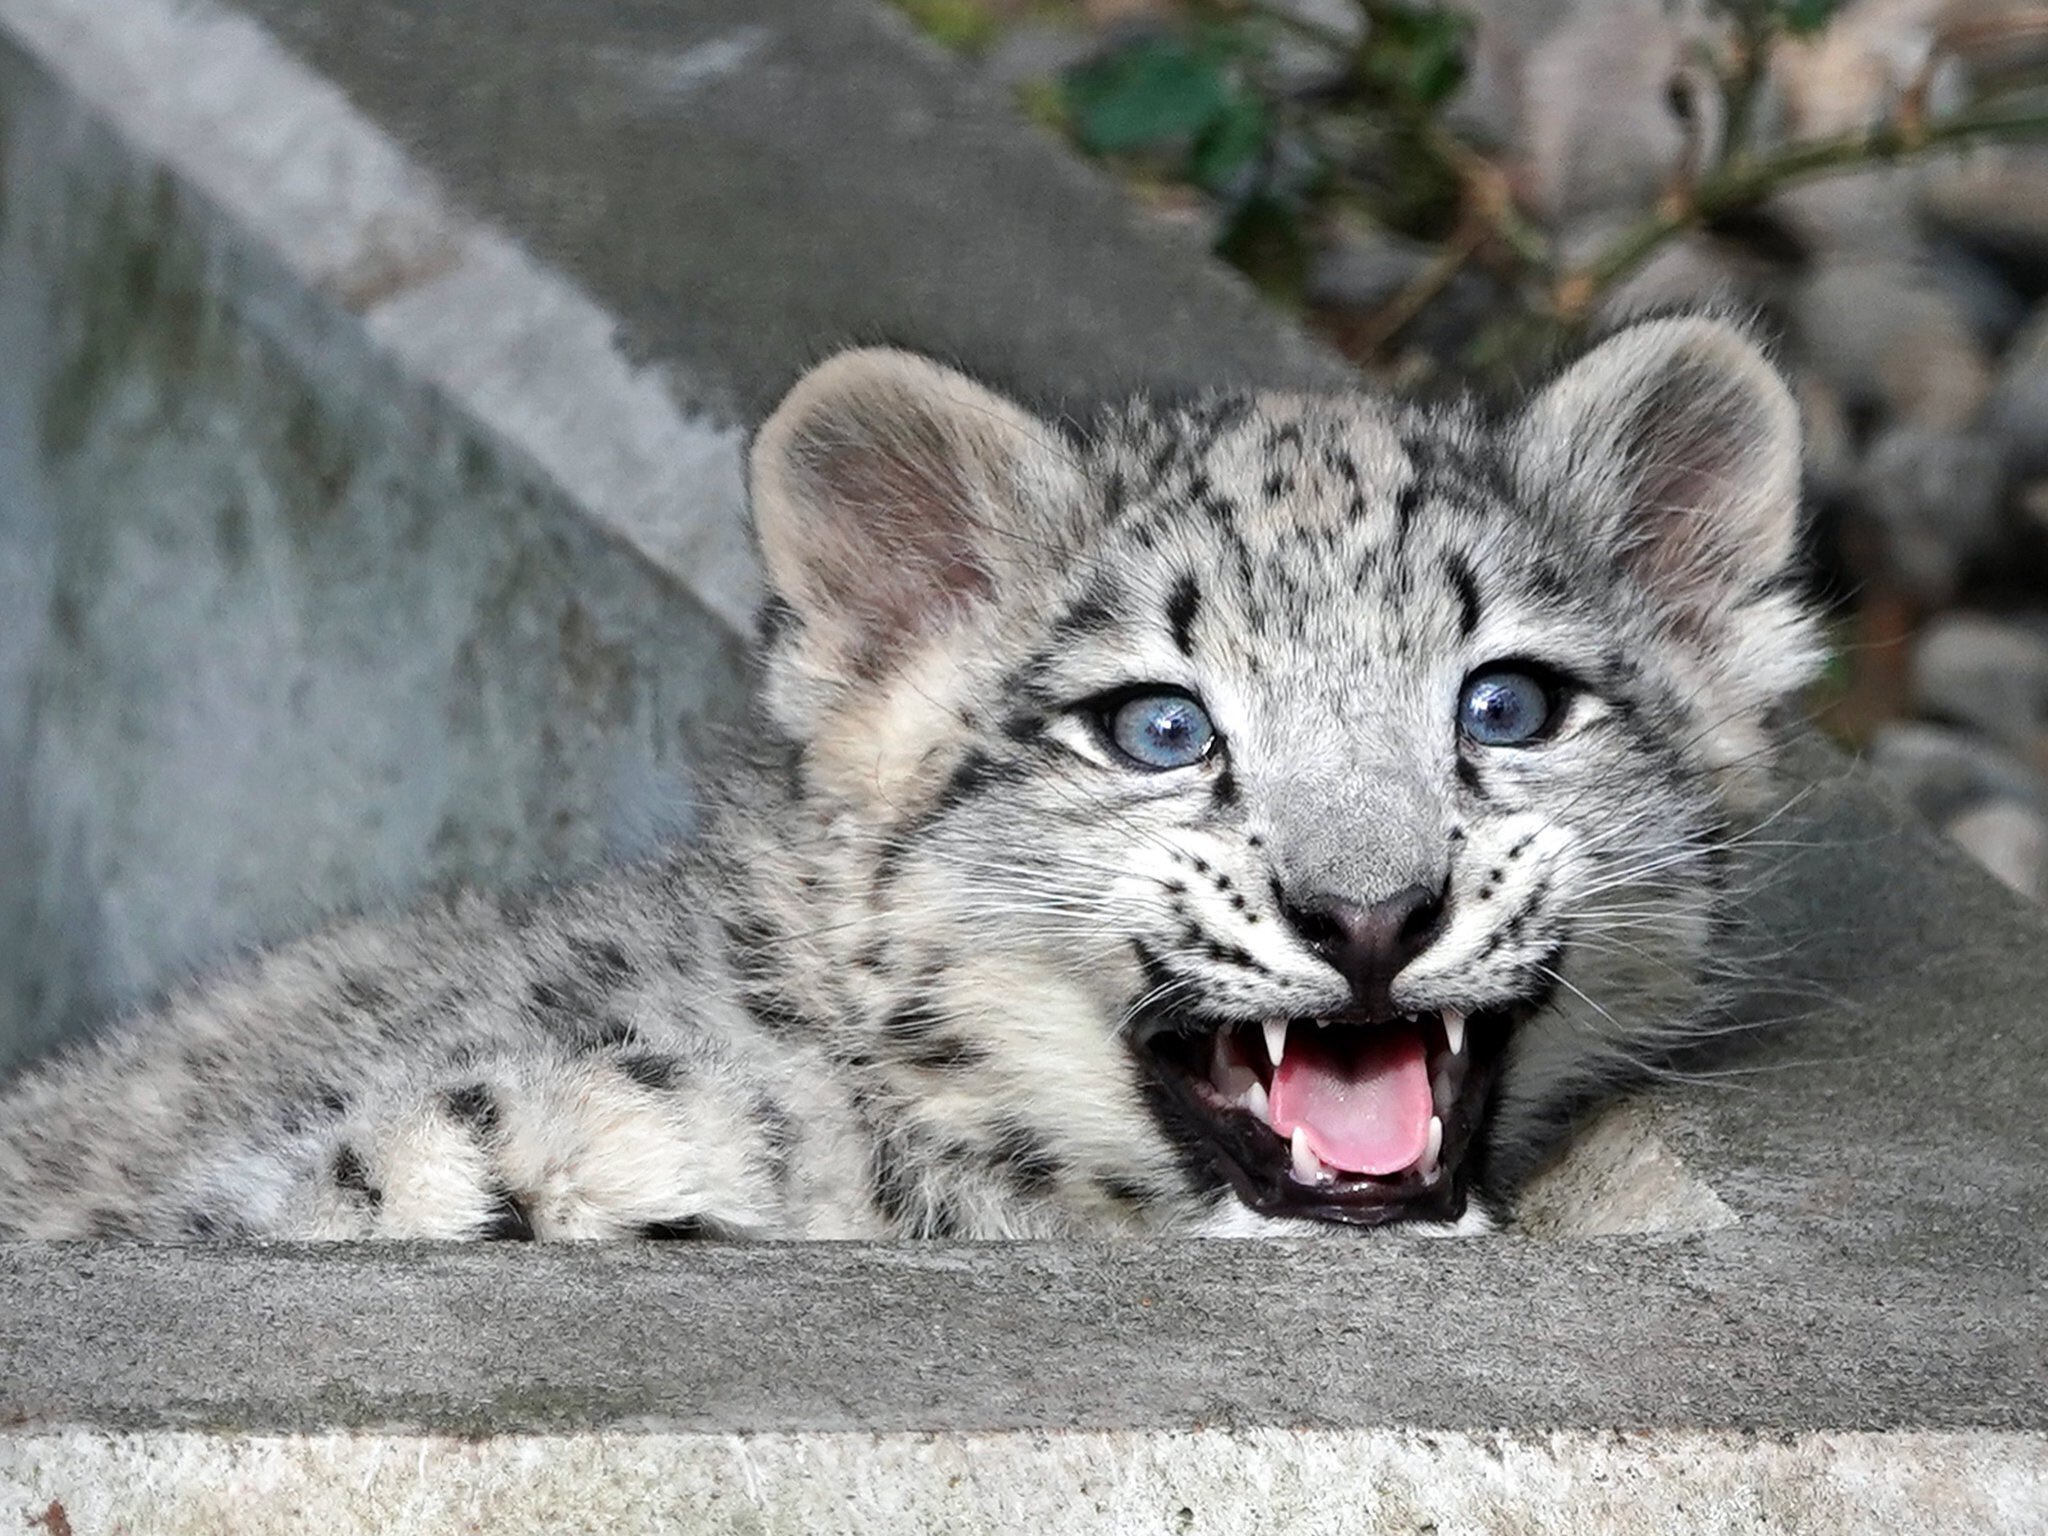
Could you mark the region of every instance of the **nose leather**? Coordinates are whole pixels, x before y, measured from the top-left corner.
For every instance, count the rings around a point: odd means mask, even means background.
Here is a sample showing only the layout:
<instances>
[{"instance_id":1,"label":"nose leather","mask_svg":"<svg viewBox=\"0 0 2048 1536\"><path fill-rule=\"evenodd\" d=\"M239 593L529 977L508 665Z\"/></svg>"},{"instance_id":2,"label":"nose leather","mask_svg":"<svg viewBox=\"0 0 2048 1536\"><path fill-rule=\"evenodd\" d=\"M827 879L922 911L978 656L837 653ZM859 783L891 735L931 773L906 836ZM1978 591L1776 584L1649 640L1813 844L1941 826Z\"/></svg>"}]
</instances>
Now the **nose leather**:
<instances>
[{"instance_id":1,"label":"nose leather","mask_svg":"<svg viewBox=\"0 0 2048 1536\"><path fill-rule=\"evenodd\" d=\"M1367 907L1327 892L1290 905L1287 916L1298 934L1349 982L1355 1003L1375 1022L1395 1016L1389 992L1396 975L1435 941L1441 930L1444 911L1444 891L1416 883Z\"/></svg>"}]
</instances>

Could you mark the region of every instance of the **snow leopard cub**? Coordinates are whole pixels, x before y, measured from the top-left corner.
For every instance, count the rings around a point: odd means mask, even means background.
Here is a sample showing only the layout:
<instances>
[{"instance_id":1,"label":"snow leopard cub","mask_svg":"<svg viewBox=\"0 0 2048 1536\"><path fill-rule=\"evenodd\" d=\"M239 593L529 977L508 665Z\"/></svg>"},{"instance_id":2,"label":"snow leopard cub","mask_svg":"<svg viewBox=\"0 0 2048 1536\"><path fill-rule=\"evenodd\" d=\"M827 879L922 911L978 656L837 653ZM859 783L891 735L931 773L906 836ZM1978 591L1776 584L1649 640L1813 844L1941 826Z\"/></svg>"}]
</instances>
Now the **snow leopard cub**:
<instances>
[{"instance_id":1,"label":"snow leopard cub","mask_svg":"<svg viewBox=\"0 0 2048 1536\"><path fill-rule=\"evenodd\" d=\"M1489 1171L1522 1164L1556 1105L1684 1027L1698 1007L1730 826L1757 803L1773 712L1815 664L1815 627L1792 582L1800 445L1789 393L1748 336L1718 318L1646 320L1605 340L1509 418L1353 396L1258 395L1123 409L1073 433L934 363L890 350L845 353L800 380L752 447L753 514L771 588L754 761L733 771L703 844L584 885L523 897L468 896L395 920L359 920L238 965L19 1078L0 1098L0 1233L19 1236L572 1238L626 1235L772 1238L1278 1231L1472 1221Z\"/></svg>"}]
</instances>

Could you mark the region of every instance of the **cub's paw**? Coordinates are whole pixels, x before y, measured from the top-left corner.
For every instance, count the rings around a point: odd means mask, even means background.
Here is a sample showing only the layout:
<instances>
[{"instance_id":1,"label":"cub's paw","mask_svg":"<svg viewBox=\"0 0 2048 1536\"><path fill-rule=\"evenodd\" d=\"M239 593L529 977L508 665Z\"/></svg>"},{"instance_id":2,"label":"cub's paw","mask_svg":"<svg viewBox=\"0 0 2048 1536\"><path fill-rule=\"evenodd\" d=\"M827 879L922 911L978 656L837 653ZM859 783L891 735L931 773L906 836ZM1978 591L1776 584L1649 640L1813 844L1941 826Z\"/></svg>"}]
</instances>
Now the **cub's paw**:
<instances>
[{"instance_id":1,"label":"cub's paw","mask_svg":"<svg viewBox=\"0 0 2048 1536\"><path fill-rule=\"evenodd\" d=\"M560 1061L502 1061L473 1067L434 1084L412 1086L350 1116L333 1134L312 1192L311 1225L324 1235L504 1240L768 1235L779 1225L787 1148L782 1118L715 1068L642 1052L603 1052Z\"/></svg>"}]
</instances>

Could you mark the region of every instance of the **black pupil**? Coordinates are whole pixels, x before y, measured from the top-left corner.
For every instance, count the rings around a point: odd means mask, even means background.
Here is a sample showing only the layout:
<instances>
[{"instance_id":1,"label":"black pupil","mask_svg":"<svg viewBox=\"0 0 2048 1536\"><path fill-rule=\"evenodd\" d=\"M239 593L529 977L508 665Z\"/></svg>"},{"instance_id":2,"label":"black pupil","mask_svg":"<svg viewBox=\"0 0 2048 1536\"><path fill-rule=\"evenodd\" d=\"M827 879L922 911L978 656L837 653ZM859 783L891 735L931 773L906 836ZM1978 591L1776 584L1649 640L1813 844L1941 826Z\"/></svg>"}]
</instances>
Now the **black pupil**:
<instances>
[{"instance_id":1,"label":"black pupil","mask_svg":"<svg viewBox=\"0 0 2048 1536\"><path fill-rule=\"evenodd\" d=\"M1192 746L1195 734L1192 722L1186 709L1176 703L1164 707L1155 714L1150 725L1150 734L1161 748L1171 751L1180 751Z\"/></svg>"},{"instance_id":2,"label":"black pupil","mask_svg":"<svg viewBox=\"0 0 2048 1536\"><path fill-rule=\"evenodd\" d=\"M1479 715L1484 723L1496 728L1513 723L1515 717L1521 713L1522 699L1512 685L1502 682L1494 682L1483 686L1478 692Z\"/></svg>"}]
</instances>

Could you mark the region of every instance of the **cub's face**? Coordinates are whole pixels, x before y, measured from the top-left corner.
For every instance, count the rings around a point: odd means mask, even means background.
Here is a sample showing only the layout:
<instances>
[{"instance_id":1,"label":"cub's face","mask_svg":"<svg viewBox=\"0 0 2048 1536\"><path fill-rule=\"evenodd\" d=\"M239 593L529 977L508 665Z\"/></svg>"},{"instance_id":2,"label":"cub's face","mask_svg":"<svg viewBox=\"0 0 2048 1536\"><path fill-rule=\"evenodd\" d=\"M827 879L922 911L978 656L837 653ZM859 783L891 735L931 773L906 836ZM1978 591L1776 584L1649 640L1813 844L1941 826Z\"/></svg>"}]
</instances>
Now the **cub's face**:
<instances>
[{"instance_id":1,"label":"cub's face","mask_svg":"<svg viewBox=\"0 0 2048 1536\"><path fill-rule=\"evenodd\" d=\"M771 703L877 870L863 898L891 932L924 1024L905 1062L935 1118L1000 1139L1023 1131L1060 1163L1143 1202L1225 1187L1256 1213L1362 1224L1459 1217L1486 1153L1515 1162L1551 1107L1620 1060L1650 1052L1694 1010L1732 812L1762 763L1767 715L1811 666L1812 628L1784 581L1796 517L1797 427L1782 385L1743 335L1711 320L1665 320L1625 330L1579 363L1510 423L1364 400L1252 397L1177 411L1132 410L1074 442L962 378L900 354L848 354L801 383L756 447L757 514L771 575L792 616L771 663ZM967 1046L942 1072L934 1032Z\"/></svg>"}]
</instances>

